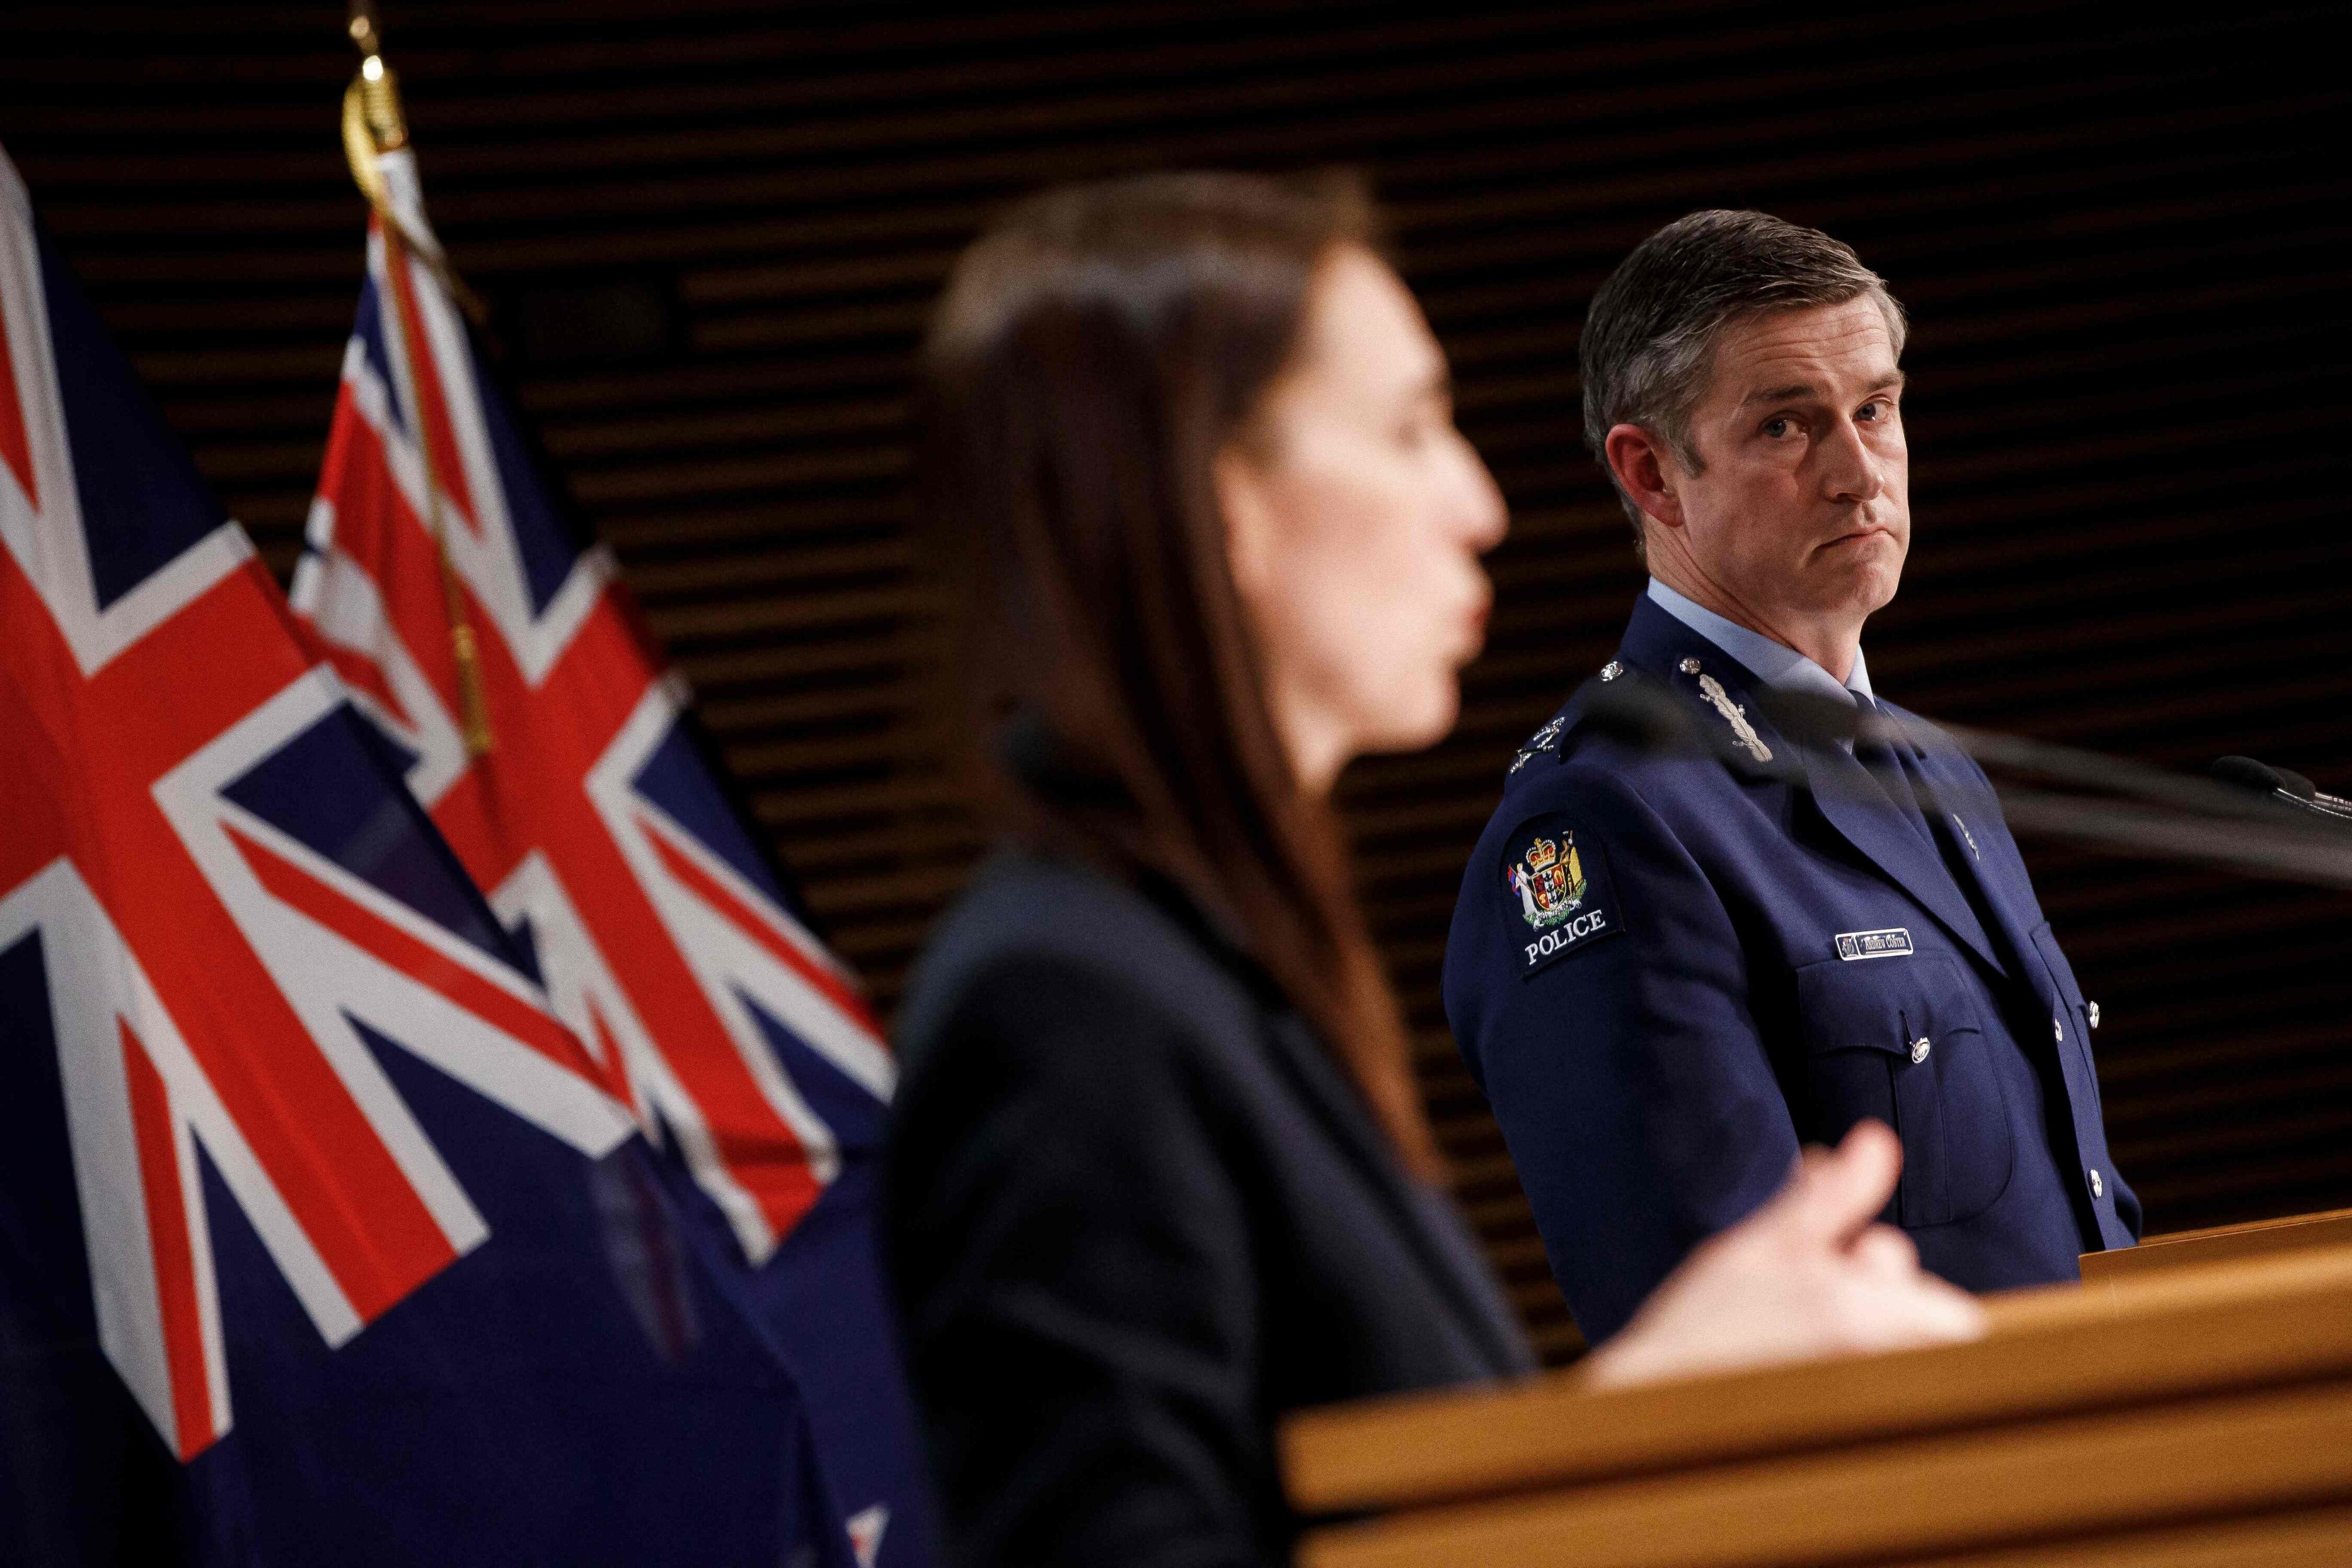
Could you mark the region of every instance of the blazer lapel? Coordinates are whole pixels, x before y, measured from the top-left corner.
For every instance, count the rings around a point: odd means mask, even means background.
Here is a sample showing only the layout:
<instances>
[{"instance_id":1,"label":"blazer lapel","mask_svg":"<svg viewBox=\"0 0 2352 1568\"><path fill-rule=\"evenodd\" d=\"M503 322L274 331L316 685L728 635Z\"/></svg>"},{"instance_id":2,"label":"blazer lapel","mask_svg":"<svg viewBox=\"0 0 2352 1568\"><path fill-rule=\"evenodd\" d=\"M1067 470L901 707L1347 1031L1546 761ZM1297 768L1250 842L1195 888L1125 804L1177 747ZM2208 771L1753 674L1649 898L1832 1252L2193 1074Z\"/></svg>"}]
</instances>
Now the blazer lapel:
<instances>
[{"instance_id":1,"label":"blazer lapel","mask_svg":"<svg viewBox=\"0 0 2352 1568\"><path fill-rule=\"evenodd\" d=\"M1801 746L1814 801L1824 817L1849 843L1926 909L1958 939L1976 952L1996 973L2008 973L1995 947L1933 843L1906 820L1864 767L1831 741Z\"/></svg>"},{"instance_id":2,"label":"blazer lapel","mask_svg":"<svg viewBox=\"0 0 2352 1568\"><path fill-rule=\"evenodd\" d=\"M1816 725L1776 721L1772 696L1745 667L1644 596L1638 602L1622 647L1624 662L1662 678L1701 709L1699 721L1728 741L1727 766L1787 778L1801 768L1805 787L1831 826L1884 875L2000 974L2009 971L1932 841L1901 813L1866 770ZM1712 678L1735 713L1723 711L1702 683ZM1738 731L1743 722L1766 755L1757 756Z\"/></svg>"},{"instance_id":3,"label":"blazer lapel","mask_svg":"<svg viewBox=\"0 0 2352 1568\"><path fill-rule=\"evenodd\" d=\"M1445 1197L1424 1188L1400 1167L1352 1087L1300 1016L1285 1011L1267 1015L1265 1029L1277 1062L1336 1140L1350 1150L1359 1171L1381 1194L1440 1293L1456 1307L1460 1324L1501 1375L1526 1370L1526 1338L1483 1254L1461 1245L1461 1222L1444 1210ZM1440 1235L1440 1226L1454 1226L1454 1237Z\"/></svg>"},{"instance_id":4,"label":"blazer lapel","mask_svg":"<svg viewBox=\"0 0 2352 1568\"><path fill-rule=\"evenodd\" d=\"M2029 882L2021 890L2000 871L2003 862L1997 858L2000 845L1991 829L2000 822L1999 803L1947 738L1910 712L1882 702L1882 709L1899 721L1911 742L1918 768L1937 795L1937 810L1944 826L1958 837L1960 874L1969 877L2000 928L2003 944L2031 973L2032 931L2040 919ZM2021 890L2025 900L2021 908L2017 894ZM1989 847L1997 857L1986 858Z\"/></svg>"},{"instance_id":5,"label":"blazer lapel","mask_svg":"<svg viewBox=\"0 0 2352 1568\"><path fill-rule=\"evenodd\" d=\"M1403 1170L1344 1071L1271 978L1223 923L1171 881L1148 879L1141 890L1231 973L1258 1005L1261 1031L1272 1063L1387 1207L1440 1295L1454 1304L1463 1331L1500 1377L1532 1369L1525 1335L1483 1253L1438 1233L1442 1226L1457 1223L1439 1194L1420 1192L1421 1184Z\"/></svg>"}]
</instances>

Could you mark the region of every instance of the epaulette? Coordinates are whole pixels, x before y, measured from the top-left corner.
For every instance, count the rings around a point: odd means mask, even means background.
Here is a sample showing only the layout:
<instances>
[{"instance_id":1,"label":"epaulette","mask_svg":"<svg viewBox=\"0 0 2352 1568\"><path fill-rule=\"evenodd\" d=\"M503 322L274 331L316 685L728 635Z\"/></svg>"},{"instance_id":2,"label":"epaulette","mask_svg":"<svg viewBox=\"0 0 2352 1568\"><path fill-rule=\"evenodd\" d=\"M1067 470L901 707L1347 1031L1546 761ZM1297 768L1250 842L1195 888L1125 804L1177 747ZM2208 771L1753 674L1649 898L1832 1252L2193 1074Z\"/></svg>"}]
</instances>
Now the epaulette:
<instances>
[{"instance_id":1,"label":"epaulette","mask_svg":"<svg viewBox=\"0 0 2352 1568\"><path fill-rule=\"evenodd\" d=\"M1743 778L1802 778L1801 763L1775 753L1742 704L1696 658L1685 658L1666 678L1652 677L1612 660L1577 691L1560 711L1517 751L1509 772L1516 775L1532 757L1549 752L1563 763L1569 760L1572 741L1580 731L1604 733L1644 754L1712 758Z\"/></svg>"},{"instance_id":2,"label":"epaulette","mask_svg":"<svg viewBox=\"0 0 2352 1568\"><path fill-rule=\"evenodd\" d=\"M1507 770L1507 777L1517 774L1533 757L1556 749L1568 721L1564 712L1549 720L1524 743L1518 748Z\"/></svg>"},{"instance_id":3,"label":"epaulette","mask_svg":"<svg viewBox=\"0 0 2352 1568\"><path fill-rule=\"evenodd\" d=\"M1588 695L1597 686L1614 682L1626 673L1622 664L1612 658L1595 677L1578 689L1564 707L1528 738L1516 752L1507 771L1507 778L1518 773L1532 758L1548 752L1559 753L1566 736L1574 729L1587 705Z\"/></svg>"}]
</instances>

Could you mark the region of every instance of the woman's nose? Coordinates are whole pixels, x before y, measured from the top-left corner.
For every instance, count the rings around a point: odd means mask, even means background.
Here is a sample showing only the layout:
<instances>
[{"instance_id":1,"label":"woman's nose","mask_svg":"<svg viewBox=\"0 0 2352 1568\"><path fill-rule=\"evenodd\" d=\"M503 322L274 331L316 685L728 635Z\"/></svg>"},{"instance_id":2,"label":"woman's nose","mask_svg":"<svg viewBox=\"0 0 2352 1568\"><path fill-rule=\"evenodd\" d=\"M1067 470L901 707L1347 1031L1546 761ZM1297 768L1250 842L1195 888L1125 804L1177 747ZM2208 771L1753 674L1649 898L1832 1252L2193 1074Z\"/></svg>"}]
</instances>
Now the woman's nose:
<instances>
[{"instance_id":1,"label":"woman's nose","mask_svg":"<svg viewBox=\"0 0 2352 1568\"><path fill-rule=\"evenodd\" d=\"M1508 508L1498 486L1481 458L1465 438L1462 446L1466 459L1464 492L1461 498L1461 531L1466 542L1482 553L1500 544L1508 530Z\"/></svg>"}]
</instances>

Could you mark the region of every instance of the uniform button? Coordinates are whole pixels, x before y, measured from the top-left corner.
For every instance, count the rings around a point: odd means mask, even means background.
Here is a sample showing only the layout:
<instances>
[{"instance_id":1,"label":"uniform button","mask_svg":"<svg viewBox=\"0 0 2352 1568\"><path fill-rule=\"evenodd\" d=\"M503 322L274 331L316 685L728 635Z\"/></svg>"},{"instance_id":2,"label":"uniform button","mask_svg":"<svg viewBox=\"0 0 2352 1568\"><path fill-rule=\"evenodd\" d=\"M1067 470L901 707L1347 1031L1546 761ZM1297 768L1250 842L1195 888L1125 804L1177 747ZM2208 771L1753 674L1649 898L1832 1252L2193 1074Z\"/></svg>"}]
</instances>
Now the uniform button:
<instances>
[{"instance_id":1,"label":"uniform button","mask_svg":"<svg viewBox=\"0 0 2352 1568\"><path fill-rule=\"evenodd\" d=\"M2086 1003L2086 1014L2090 1028L2096 1029L2100 1025L2100 1006L2095 1001Z\"/></svg>"},{"instance_id":2,"label":"uniform button","mask_svg":"<svg viewBox=\"0 0 2352 1568\"><path fill-rule=\"evenodd\" d=\"M2063 1021L2057 1016L2053 1015L2053 1037L2058 1043L2063 1043L2064 1038Z\"/></svg>"},{"instance_id":3,"label":"uniform button","mask_svg":"<svg viewBox=\"0 0 2352 1568\"><path fill-rule=\"evenodd\" d=\"M2095 1169L2089 1171L2089 1184L2094 1199L2104 1197L2104 1186L2101 1173Z\"/></svg>"},{"instance_id":4,"label":"uniform button","mask_svg":"<svg viewBox=\"0 0 2352 1568\"><path fill-rule=\"evenodd\" d=\"M1924 1063L1931 1052L1931 1041L1927 1037L1923 1037L1911 1043L1909 1049L1909 1060L1915 1064Z\"/></svg>"}]
</instances>

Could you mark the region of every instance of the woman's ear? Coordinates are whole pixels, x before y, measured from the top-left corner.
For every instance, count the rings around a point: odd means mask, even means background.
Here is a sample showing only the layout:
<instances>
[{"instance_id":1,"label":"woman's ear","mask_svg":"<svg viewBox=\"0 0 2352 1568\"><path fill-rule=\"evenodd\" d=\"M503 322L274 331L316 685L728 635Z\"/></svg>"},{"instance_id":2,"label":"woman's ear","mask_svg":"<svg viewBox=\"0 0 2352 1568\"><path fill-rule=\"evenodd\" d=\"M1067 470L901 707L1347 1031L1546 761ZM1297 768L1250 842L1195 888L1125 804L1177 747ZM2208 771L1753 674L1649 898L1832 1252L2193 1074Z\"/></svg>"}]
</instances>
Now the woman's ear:
<instances>
[{"instance_id":1,"label":"woman's ear","mask_svg":"<svg viewBox=\"0 0 2352 1568\"><path fill-rule=\"evenodd\" d=\"M1669 527L1680 527L1684 521L1683 510L1675 488L1679 475L1670 454L1650 432L1633 424L1618 424L1610 430L1605 439L1604 450L1609 468L1635 506L1652 521Z\"/></svg>"},{"instance_id":2,"label":"woman's ear","mask_svg":"<svg viewBox=\"0 0 2352 1568\"><path fill-rule=\"evenodd\" d=\"M1244 599L1256 600L1278 586L1277 543L1278 509L1271 493L1271 477L1263 464L1236 443L1221 450L1214 462L1213 475L1216 499L1223 521L1229 566L1234 584Z\"/></svg>"}]
</instances>

